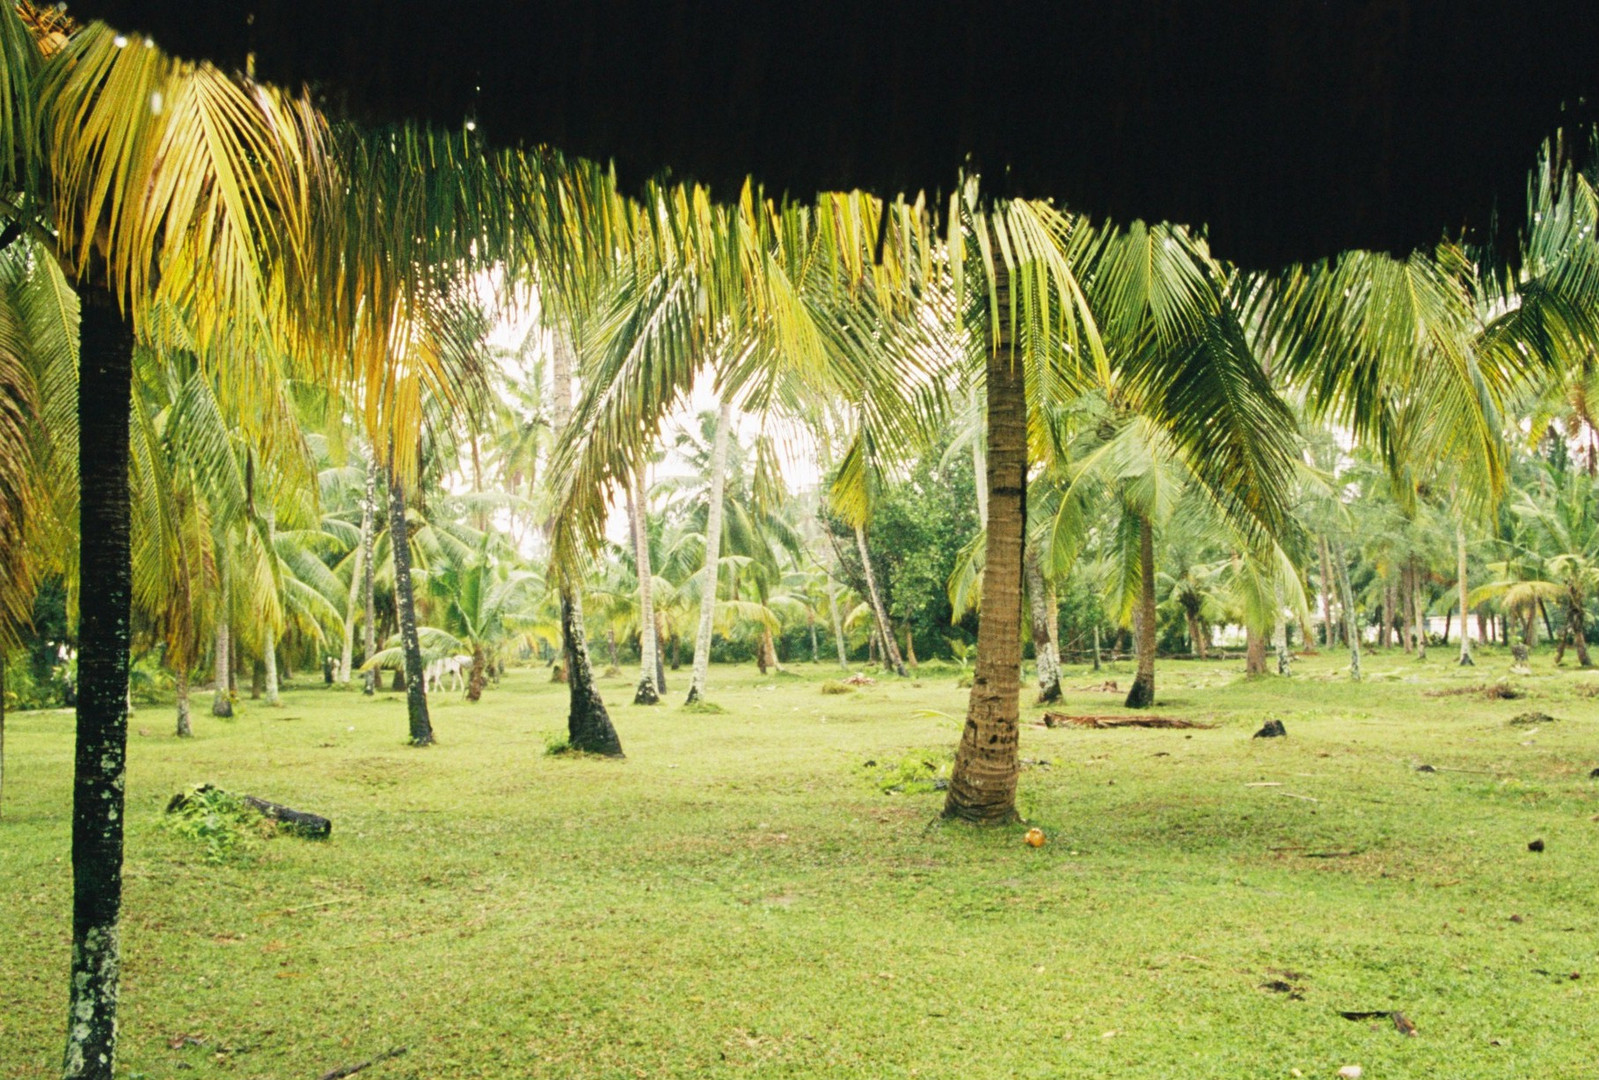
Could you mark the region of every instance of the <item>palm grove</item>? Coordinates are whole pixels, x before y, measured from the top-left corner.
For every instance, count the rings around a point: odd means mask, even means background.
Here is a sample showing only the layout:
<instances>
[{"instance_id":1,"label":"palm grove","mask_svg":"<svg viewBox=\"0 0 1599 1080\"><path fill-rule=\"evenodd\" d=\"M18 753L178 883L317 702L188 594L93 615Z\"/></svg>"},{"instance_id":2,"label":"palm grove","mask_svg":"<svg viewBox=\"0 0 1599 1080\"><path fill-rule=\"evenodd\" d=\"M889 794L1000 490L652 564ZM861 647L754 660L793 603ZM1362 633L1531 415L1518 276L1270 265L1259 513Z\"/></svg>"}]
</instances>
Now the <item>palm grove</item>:
<instances>
[{"instance_id":1,"label":"palm grove","mask_svg":"<svg viewBox=\"0 0 1599 1080\"><path fill-rule=\"evenodd\" d=\"M249 78L169 59L150 43L29 8L0 12L0 566L1 707L76 701L73 946L64 1076L110 1077L115 1053L126 717L134 696L172 702L179 736L296 677L360 689L404 687L409 742L434 742L427 695L443 686L478 700L508 664L541 663L568 686L570 748L620 757L627 725L599 693L594 667L629 668L635 704L715 698L715 661L877 665L889 678L933 662L970 680L970 699L944 815L984 823L1014 819L1024 661L1043 701L1059 695L1062 658L1136 657L1129 707L1153 705L1160 654L1210 654L1220 627L1241 627L1249 672L1285 669L1292 648L1346 648L1357 680L1362 647L1404 648L1442 663L1427 617L1444 615L1464 664L1473 638L1554 642L1586 666L1589 601L1599 585L1599 428L1592 417L1596 199L1588 177L1546 164L1533 173L1531 228L1514 267L1445 240L1406 259L1364 254L1263 277L1214 260L1201 233L1176 226L1107 225L1046 202L989 200L970 176L945 200L830 193L807 203L663 182L624 193L605 169L545 149L491 150L463 130L358 129ZM507 320L528 328L514 348L490 343Z\"/></svg>"}]
</instances>

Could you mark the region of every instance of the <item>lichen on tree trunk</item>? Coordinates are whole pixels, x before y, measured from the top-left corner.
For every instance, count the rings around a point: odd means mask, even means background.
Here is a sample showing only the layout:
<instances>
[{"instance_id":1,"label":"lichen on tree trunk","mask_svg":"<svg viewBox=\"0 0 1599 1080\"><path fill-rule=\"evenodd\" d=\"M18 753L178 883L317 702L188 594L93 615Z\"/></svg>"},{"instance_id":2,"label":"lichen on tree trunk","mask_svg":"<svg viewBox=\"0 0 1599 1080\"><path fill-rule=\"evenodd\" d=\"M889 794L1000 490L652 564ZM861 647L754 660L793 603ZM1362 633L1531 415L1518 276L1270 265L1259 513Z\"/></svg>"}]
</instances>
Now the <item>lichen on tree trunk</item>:
<instances>
[{"instance_id":1,"label":"lichen on tree trunk","mask_svg":"<svg viewBox=\"0 0 1599 1080\"><path fill-rule=\"evenodd\" d=\"M1012 348L1008 270L996 259L992 307L997 316L986 362L988 531L977 654L966 719L952 770L943 815L976 822L1005 823L1016 818L1015 797L1019 766L1018 745L1021 646L1022 559L1026 516L1027 447L1024 360Z\"/></svg>"},{"instance_id":2,"label":"lichen on tree trunk","mask_svg":"<svg viewBox=\"0 0 1599 1080\"><path fill-rule=\"evenodd\" d=\"M78 681L72 833L73 923L68 1030L62 1070L66 1080L111 1080L114 1068L120 963L119 949L132 573L130 539L129 438L133 333L110 295L95 289L84 296L80 334L79 427L80 528L79 581L94 584L80 593Z\"/></svg>"}]
</instances>

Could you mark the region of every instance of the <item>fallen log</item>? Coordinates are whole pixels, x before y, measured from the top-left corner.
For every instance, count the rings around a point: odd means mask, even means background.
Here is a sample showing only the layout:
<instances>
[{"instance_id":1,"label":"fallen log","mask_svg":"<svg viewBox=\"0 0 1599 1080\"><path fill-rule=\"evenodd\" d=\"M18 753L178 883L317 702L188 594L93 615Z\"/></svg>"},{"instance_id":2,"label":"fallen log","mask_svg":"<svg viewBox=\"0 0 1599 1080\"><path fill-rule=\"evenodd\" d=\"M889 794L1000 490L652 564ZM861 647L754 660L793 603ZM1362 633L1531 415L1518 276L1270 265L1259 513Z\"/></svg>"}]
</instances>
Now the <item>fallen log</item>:
<instances>
[{"instance_id":1,"label":"fallen log","mask_svg":"<svg viewBox=\"0 0 1599 1080\"><path fill-rule=\"evenodd\" d=\"M283 830L306 838L325 839L331 835L332 824L330 819L314 814L293 809L252 795L245 794L236 796L240 802L270 819L276 821ZM165 809L170 814L182 809L192 798L214 792L227 794L211 784L201 784L173 796Z\"/></svg>"},{"instance_id":2,"label":"fallen log","mask_svg":"<svg viewBox=\"0 0 1599 1080\"><path fill-rule=\"evenodd\" d=\"M1072 727L1095 729L1130 727L1172 729L1208 729L1216 726L1184 719L1156 716L1127 717L1123 716L1071 715L1046 711L1042 718L1044 726L1049 728Z\"/></svg>"}]
</instances>

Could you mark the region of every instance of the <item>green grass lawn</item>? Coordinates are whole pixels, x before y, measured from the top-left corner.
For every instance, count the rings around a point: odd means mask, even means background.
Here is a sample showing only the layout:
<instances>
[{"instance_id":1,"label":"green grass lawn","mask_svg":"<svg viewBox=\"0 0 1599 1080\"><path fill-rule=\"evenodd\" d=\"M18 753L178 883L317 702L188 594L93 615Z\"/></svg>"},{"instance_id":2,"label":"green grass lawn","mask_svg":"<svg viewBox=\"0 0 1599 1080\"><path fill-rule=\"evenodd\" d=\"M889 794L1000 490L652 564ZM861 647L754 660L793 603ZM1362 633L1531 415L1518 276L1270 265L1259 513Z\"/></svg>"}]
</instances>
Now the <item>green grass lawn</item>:
<instances>
[{"instance_id":1,"label":"green grass lawn","mask_svg":"<svg viewBox=\"0 0 1599 1080\"><path fill-rule=\"evenodd\" d=\"M246 702L232 723L197 708L193 741L175 740L169 708L144 707L131 719L121 1056L127 1076L313 1078L400 1045L410 1052L360 1074L365 1078L757 1076L964 1077L1325 1077L1358 1063L1367 1078L1594 1077L1599 1063L1599 780L1598 673L1558 672L1539 654L1522 701L1435 694L1505 675L1503 654L1463 672L1438 648L1424 665L1392 652L1367 657L1368 682L1343 682L1332 657L1301 661L1292 677L1244 682L1239 662L1161 662L1158 713L1215 723L1211 730L1023 730L1021 806L1049 843L1025 846L1022 826L983 831L936 821L943 795L915 776L947 768L966 698L949 669L839 695L820 692L831 666L763 679L751 668L712 670L713 715L678 709L688 672L673 677L668 706L629 706L631 674L602 681L629 758L624 763L546 754L564 727L564 692L541 671L515 672L479 704L435 701L436 747L407 749L403 698L308 688L287 693L281 710ZM0 853L0 1078L57 1076L69 946L70 713L11 715ZM221 866L163 823L165 801L187 784L206 780L332 817L331 842L278 837ZM1120 714L1120 695L1077 691L1063 711ZM1339 1012L1398 1009L1420 1028L1407 1039L1387 1020L1349 1021ZM1131 677L1127 670L1067 672L1069 685ZM1249 738L1271 716L1286 722L1288 739ZM1508 722L1531 709L1559 718L1534 729Z\"/></svg>"}]
</instances>

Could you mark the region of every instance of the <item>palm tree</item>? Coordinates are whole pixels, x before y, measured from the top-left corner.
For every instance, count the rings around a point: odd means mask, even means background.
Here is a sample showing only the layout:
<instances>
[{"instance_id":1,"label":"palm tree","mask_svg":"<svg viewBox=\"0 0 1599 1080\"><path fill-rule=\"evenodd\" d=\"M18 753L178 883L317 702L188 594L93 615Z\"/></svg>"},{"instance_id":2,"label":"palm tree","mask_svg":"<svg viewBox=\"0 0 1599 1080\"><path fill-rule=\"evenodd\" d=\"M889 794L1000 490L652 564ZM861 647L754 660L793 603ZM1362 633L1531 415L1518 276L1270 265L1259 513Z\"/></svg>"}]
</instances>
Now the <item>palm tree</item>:
<instances>
[{"instance_id":1,"label":"palm tree","mask_svg":"<svg viewBox=\"0 0 1599 1080\"><path fill-rule=\"evenodd\" d=\"M705 534L705 552L700 591L700 613L694 648L692 673L686 704L693 704L705 699L719 575L719 562L726 472L733 417L731 401L724 397L719 405L709 465L709 486Z\"/></svg>"},{"instance_id":2,"label":"palm tree","mask_svg":"<svg viewBox=\"0 0 1599 1080\"><path fill-rule=\"evenodd\" d=\"M634 704L656 704L664 688L664 674L661 670L660 645L657 636L657 621L652 600L653 585L648 534L648 489L643 463L636 468L634 483L626 487L628 516L634 549L635 570L638 581L640 658L641 672L634 700Z\"/></svg>"}]
</instances>

